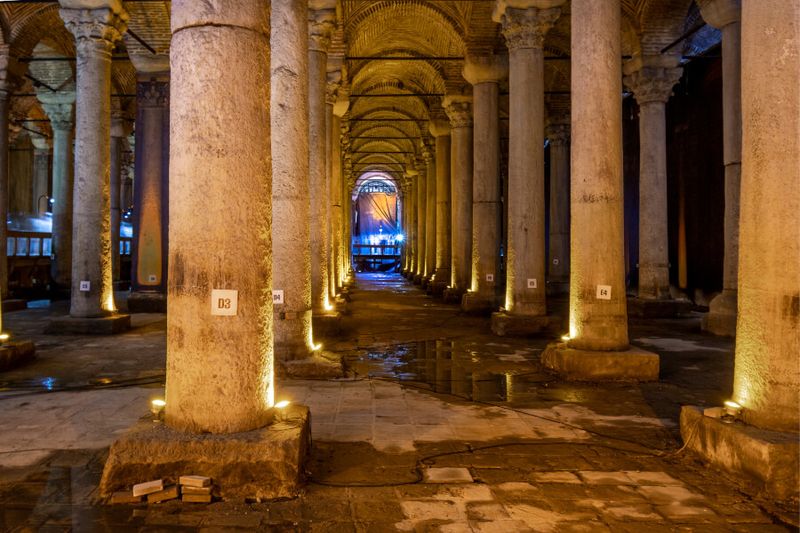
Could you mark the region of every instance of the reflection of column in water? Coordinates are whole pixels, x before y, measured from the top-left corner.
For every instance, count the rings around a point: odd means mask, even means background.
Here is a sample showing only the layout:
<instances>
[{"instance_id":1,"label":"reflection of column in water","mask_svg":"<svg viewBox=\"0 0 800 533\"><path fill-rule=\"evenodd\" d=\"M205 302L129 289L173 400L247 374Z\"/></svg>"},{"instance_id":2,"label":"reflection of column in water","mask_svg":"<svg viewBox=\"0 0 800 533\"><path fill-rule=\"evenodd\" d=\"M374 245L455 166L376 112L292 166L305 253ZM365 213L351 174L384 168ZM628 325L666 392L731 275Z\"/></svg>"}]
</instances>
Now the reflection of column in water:
<instances>
[{"instance_id":1,"label":"reflection of column in water","mask_svg":"<svg viewBox=\"0 0 800 533\"><path fill-rule=\"evenodd\" d=\"M433 389L437 391L436 384L437 373L436 368L437 364L436 359L436 341L424 341L425 348L424 355L424 360L419 362L424 374L426 382L433 385Z\"/></svg>"},{"instance_id":2,"label":"reflection of column in water","mask_svg":"<svg viewBox=\"0 0 800 533\"><path fill-rule=\"evenodd\" d=\"M510 373L505 373L505 401L509 402L513 402L515 398L515 391L514 386L515 376Z\"/></svg>"},{"instance_id":3,"label":"reflection of column in water","mask_svg":"<svg viewBox=\"0 0 800 533\"><path fill-rule=\"evenodd\" d=\"M438 339L435 343L435 352L436 358L435 362L436 368L436 383L434 389L437 392L449 394L451 392L450 373L450 353L452 349L452 342Z\"/></svg>"},{"instance_id":4,"label":"reflection of column in water","mask_svg":"<svg viewBox=\"0 0 800 533\"><path fill-rule=\"evenodd\" d=\"M460 396L469 397L471 392L471 376L466 373L466 366L469 361L468 357L464 357L465 354L456 352L455 347L452 348L450 372L451 380L451 393Z\"/></svg>"},{"instance_id":5,"label":"reflection of column in water","mask_svg":"<svg viewBox=\"0 0 800 533\"><path fill-rule=\"evenodd\" d=\"M472 399L478 401L502 401L505 397L504 392L504 388L505 381L497 378L503 377L487 372L473 372L472 395Z\"/></svg>"}]
</instances>

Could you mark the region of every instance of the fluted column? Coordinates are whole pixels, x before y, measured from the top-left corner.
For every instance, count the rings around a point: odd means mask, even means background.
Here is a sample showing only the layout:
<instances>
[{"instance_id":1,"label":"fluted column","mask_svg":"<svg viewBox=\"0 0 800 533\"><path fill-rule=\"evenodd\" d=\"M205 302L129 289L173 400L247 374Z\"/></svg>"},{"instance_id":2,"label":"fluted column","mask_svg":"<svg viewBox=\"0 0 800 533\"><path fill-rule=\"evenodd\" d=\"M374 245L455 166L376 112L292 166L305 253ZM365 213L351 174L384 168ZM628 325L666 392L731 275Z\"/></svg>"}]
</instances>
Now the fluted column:
<instances>
[{"instance_id":1,"label":"fluted column","mask_svg":"<svg viewBox=\"0 0 800 533\"><path fill-rule=\"evenodd\" d=\"M426 209L427 199L427 186L425 173L418 170L408 171L412 175L415 182L416 193L417 229L416 237L417 245L416 243L417 256L414 280L414 284L420 284L424 276L426 248L426 223L427 213Z\"/></svg>"},{"instance_id":2,"label":"fluted column","mask_svg":"<svg viewBox=\"0 0 800 533\"><path fill-rule=\"evenodd\" d=\"M329 306L329 286L328 227L327 213L329 205L328 199L327 173L326 142L328 127L326 123L327 58L331 35L335 25L335 9L321 9L309 11L309 151L309 184L311 263L312 309L318 313L324 312Z\"/></svg>"},{"instance_id":3,"label":"fluted column","mask_svg":"<svg viewBox=\"0 0 800 533\"><path fill-rule=\"evenodd\" d=\"M71 286L72 262L73 176L74 169L73 160L73 107L76 93L64 92L52 94L40 92L38 96L49 119L53 133L52 194L53 203L52 208L51 277L57 288L69 290Z\"/></svg>"},{"instance_id":4,"label":"fluted column","mask_svg":"<svg viewBox=\"0 0 800 533\"><path fill-rule=\"evenodd\" d=\"M467 311L489 312L497 306L497 290L499 263L499 249L501 241L501 216L499 166L499 81L507 76L508 70L507 58L503 56L486 56L476 57L468 56L462 75L473 87L474 139L473 189L472 208L472 266L470 291L463 296L462 308Z\"/></svg>"},{"instance_id":5,"label":"fluted column","mask_svg":"<svg viewBox=\"0 0 800 533\"><path fill-rule=\"evenodd\" d=\"M166 424L186 432L233 433L262 427L269 421L274 400L271 205L270 108L270 1L208 3L200 10L194 0L172 0L171 82L170 225L167 329Z\"/></svg>"},{"instance_id":6,"label":"fluted column","mask_svg":"<svg viewBox=\"0 0 800 533\"><path fill-rule=\"evenodd\" d=\"M429 128L431 133L435 138L436 170L436 249L433 294L440 295L443 291L450 282L451 252L451 135L449 122L444 120L431 121Z\"/></svg>"},{"instance_id":7,"label":"fluted column","mask_svg":"<svg viewBox=\"0 0 800 533\"><path fill-rule=\"evenodd\" d=\"M309 167L309 117L308 96L309 92L308 9L306 2L276 2L272 5L271 22L271 143L273 171L272 200L273 255L272 270L274 289L283 293L283 302L274 304L274 336L275 356L280 361L298 360L310 356L312 349L311 262L309 204L309 183L307 179Z\"/></svg>"},{"instance_id":8,"label":"fluted column","mask_svg":"<svg viewBox=\"0 0 800 533\"><path fill-rule=\"evenodd\" d=\"M530 7L523 9L508 7L502 1L494 13L494 20L502 23L502 30L509 52L509 127L508 244L506 256L506 284L505 307L507 314L541 318L546 315L545 250L544 145L544 63L543 48L545 36L560 15L560 8L540 9Z\"/></svg>"},{"instance_id":9,"label":"fluted column","mask_svg":"<svg viewBox=\"0 0 800 533\"><path fill-rule=\"evenodd\" d=\"M800 253L800 4L779 0L743 1L742 14L742 160L738 287L738 313L733 399L743 406L743 416L746 421L762 428L790 432L796 438L800 421Z\"/></svg>"},{"instance_id":10,"label":"fluted column","mask_svg":"<svg viewBox=\"0 0 800 533\"><path fill-rule=\"evenodd\" d=\"M451 273L450 288L445 296L448 301L461 301L461 295L471 287L472 212L473 146L472 96L449 95L443 100L443 105L450 121L451 129Z\"/></svg>"},{"instance_id":11,"label":"fluted column","mask_svg":"<svg viewBox=\"0 0 800 533\"><path fill-rule=\"evenodd\" d=\"M436 191L437 187L436 168L436 161L434 153L426 149L423 153L426 169L425 173L426 193L426 216L425 225L426 235L424 275L426 287L434 273L436 265L437 240L437 200Z\"/></svg>"},{"instance_id":12,"label":"fluted column","mask_svg":"<svg viewBox=\"0 0 800 533\"><path fill-rule=\"evenodd\" d=\"M709 303L709 312L703 322L704 329L719 335L734 336L736 328L739 251L739 217L742 146L741 53L741 0L702 0L697 2L704 20L722 31L722 64L723 154L725 179L724 242L723 277L722 292Z\"/></svg>"},{"instance_id":13,"label":"fluted column","mask_svg":"<svg viewBox=\"0 0 800 533\"><path fill-rule=\"evenodd\" d=\"M644 66L624 78L625 83L633 92L639 106L640 169L639 178L639 271L638 298L645 300L664 300L670 298L669 275L667 190L666 129L665 105L672 93L672 88L680 78L683 69L649 65L646 58Z\"/></svg>"},{"instance_id":14,"label":"fluted column","mask_svg":"<svg viewBox=\"0 0 800 533\"><path fill-rule=\"evenodd\" d=\"M555 121L549 125L546 132L550 148L550 187L548 277L548 282L554 294L567 294L569 285L570 239L569 227L570 221L569 215L570 209L570 183L569 118L565 117L564 121Z\"/></svg>"},{"instance_id":15,"label":"fluted column","mask_svg":"<svg viewBox=\"0 0 800 533\"><path fill-rule=\"evenodd\" d=\"M110 180L111 76L111 53L125 28L128 15L123 9L116 11L110 8L92 9L61 9L60 13L68 30L75 36L77 53L76 97L75 172L73 203L73 239L72 284L70 316L80 318L100 317L115 311L112 279L109 184Z\"/></svg>"}]
</instances>

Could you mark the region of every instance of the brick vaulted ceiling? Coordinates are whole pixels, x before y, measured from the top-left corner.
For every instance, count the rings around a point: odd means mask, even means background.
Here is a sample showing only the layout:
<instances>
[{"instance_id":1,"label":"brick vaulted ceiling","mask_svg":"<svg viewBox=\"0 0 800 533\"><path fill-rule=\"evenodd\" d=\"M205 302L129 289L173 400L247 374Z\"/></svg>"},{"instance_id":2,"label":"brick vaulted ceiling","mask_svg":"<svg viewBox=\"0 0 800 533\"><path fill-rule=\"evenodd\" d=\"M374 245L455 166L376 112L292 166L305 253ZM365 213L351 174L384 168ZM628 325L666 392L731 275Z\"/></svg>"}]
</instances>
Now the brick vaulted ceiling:
<instances>
[{"instance_id":1,"label":"brick vaulted ceiling","mask_svg":"<svg viewBox=\"0 0 800 533\"><path fill-rule=\"evenodd\" d=\"M397 168L386 163L409 164L409 159L418 158L424 145L432 144L426 124L432 118L444 118L440 95L447 93L467 93L471 90L461 76L464 55L470 54L505 53L505 46L499 26L490 19L495 0L338 0L337 11L338 26L331 54L342 66L345 90L352 95L348 117L354 119L350 124L352 163L373 163L372 168ZM15 68L19 82L12 105L12 118L17 121L44 116L35 97L25 96L35 92L34 83L26 74L54 89L67 88L74 80L74 63L59 58L74 58L74 42L58 15L58 3L38 2L0 3L0 37L19 61ZM623 22L623 55L628 56L657 54L687 29L687 17L698 13L691 0L622 0ZM567 112L569 103L569 59L553 59L559 56L568 57L570 49L569 0L562 7L562 16L548 34L545 45L545 85L549 110L556 113ZM170 40L169 25L170 2L162 0L132 0L124 3L131 16L128 27L159 54L167 54ZM128 33L114 54L113 79L116 109L130 113L135 102L126 95L134 94L136 73L127 55L151 53L136 39ZM501 101L501 113L508 105ZM386 152L373 155L364 152ZM358 169L371 168L362 164Z\"/></svg>"}]
</instances>

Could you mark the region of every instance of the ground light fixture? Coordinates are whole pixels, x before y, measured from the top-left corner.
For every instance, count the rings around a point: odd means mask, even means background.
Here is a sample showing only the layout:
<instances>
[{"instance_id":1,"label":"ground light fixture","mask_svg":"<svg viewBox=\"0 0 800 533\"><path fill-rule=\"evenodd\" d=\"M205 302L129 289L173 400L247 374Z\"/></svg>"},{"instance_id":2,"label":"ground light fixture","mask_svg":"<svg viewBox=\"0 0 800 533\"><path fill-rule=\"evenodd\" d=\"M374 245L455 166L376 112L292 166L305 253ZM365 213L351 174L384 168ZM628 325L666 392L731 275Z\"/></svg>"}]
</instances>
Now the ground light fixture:
<instances>
[{"instance_id":1,"label":"ground light fixture","mask_svg":"<svg viewBox=\"0 0 800 533\"><path fill-rule=\"evenodd\" d=\"M163 419L166 402L162 399L158 398L151 400L150 410L154 418L153 419L154 422L159 422Z\"/></svg>"}]
</instances>

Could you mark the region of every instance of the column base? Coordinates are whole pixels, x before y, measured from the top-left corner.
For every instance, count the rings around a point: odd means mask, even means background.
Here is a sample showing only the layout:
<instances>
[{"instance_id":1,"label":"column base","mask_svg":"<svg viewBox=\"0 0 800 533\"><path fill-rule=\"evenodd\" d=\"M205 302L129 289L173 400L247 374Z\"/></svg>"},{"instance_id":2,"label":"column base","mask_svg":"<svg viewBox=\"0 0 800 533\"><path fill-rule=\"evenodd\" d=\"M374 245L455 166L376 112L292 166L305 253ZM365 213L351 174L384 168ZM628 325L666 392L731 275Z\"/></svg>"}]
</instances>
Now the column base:
<instances>
[{"instance_id":1,"label":"column base","mask_svg":"<svg viewBox=\"0 0 800 533\"><path fill-rule=\"evenodd\" d=\"M413 278L413 283L416 285L421 285L424 278L425 277L420 274L415 274Z\"/></svg>"},{"instance_id":2,"label":"column base","mask_svg":"<svg viewBox=\"0 0 800 533\"><path fill-rule=\"evenodd\" d=\"M737 295L735 291L723 291L722 293L713 298L709 304L709 311L703 318L701 324L702 329L716 335L723 336L734 337L736 333L737 311Z\"/></svg>"},{"instance_id":3,"label":"column base","mask_svg":"<svg viewBox=\"0 0 800 533\"><path fill-rule=\"evenodd\" d=\"M456 304L460 305L463 297L466 291L461 289L452 287L447 287L443 293L444 303L452 304Z\"/></svg>"},{"instance_id":4,"label":"column base","mask_svg":"<svg viewBox=\"0 0 800 533\"><path fill-rule=\"evenodd\" d=\"M500 336L518 336L523 337L555 332L556 329L560 329L561 322L560 317L551 315L547 316L539 316L521 315L504 312L496 312L491 314L491 329L494 334Z\"/></svg>"},{"instance_id":5,"label":"column base","mask_svg":"<svg viewBox=\"0 0 800 533\"><path fill-rule=\"evenodd\" d=\"M793 434L765 430L737 421L727 423L720 418L712 416L705 416L703 410L694 406L682 406L680 420L681 435L687 447L707 461L755 484L759 492L765 492L769 497L779 500L796 499L800 497L800 436ZM712 408L710 412L718 414L718 410Z\"/></svg>"},{"instance_id":6,"label":"column base","mask_svg":"<svg viewBox=\"0 0 800 533\"><path fill-rule=\"evenodd\" d=\"M431 286L433 282L432 276L428 276L421 279L421 288L430 294Z\"/></svg>"},{"instance_id":7,"label":"column base","mask_svg":"<svg viewBox=\"0 0 800 533\"><path fill-rule=\"evenodd\" d=\"M560 296L569 294L569 281L548 281L546 284L546 296Z\"/></svg>"},{"instance_id":8,"label":"column base","mask_svg":"<svg viewBox=\"0 0 800 533\"><path fill-rule=\"evenodd\" d=\"M462 297L461 306L462 311L469 314L474 314L487 315L496 309L495 299L475 292L465 292Z\"/></svg>"},{"instance_id":9,"label":"column base","mask_svg":"<svg viewBox=\"0 0 800 533\"><path fill-rule=\"evenodd\" d=\"M35 359L35 344L31 341L11 341L0 345L0 371L4 371L24 364Z\"/></svg>"},{"instance_id":10,"label":"column base","mask_svg":"<svg viewBox=\"0 0 800 533\"><path fill-rule=\"evenodd\" d=\"M281 410L276 409L276 417L270 425L247 432L228 434L194 434L182 432L152 421L140 422L111 446L100 484L100 498L108 499L117 490L129 489L134 484L157 479L164 479L165 485L175 483L180 476L193 474L211 477L222 499L242 500L249 498L265 500L296 497L304 481L304 467L310 450L311 438L308 407L300 405L291 405Z\"/></svg>"},{"instance_id":11,"label":"column base","mask_svg":"<svg viewBox=\"0 0 800 533\"><path fill-rule=\"evenodd\" d=\"M280 361L279 363L283 376L292 378L303 379L329 379L343 377L344 373L343 359L341 355L325 351L320 351L305 358L287 361Z\"/></svg>"},{"instance_id":12,"label":"column base","mask_svg":"<svg viewBox=\"0 0 800 533\"><path fill-rule=\"evenodd\" d=\"M2 312L4 313L16 311L23 310L27 309L27 301L23 299L8 299L2 301Z\"/></svg>"},{"instance_id":13,"label":"column base","mask_svg":"<svg viewBox=\"0 0 800 533\"><path fill-rule=\"evenodd\" d=\"M152 292L132 292L128 298L128 310L132 313L167 313L167 299L165 294Z\"/></svg>"},{"instance_id":14,"label":"column base","mask_svg":"<svg viewBox=\"0 0 800 533\"><path fill-rule=\"evenodd\" d=\"M627 312L629 317L648 318L673 318L688 315L692 309L692 303L687 300L665 299L645 299L634 297L627 299Z\"/></svg>"},{"instance_id":15,"label":"column base","mask_svg":"<svg viewBox=\"0 0 800 533\"><path fill-rule=\"evenodd\" d=\"M324 311L322 312L316 312L312 313L312 329L315 340L324 337L335 337L341 335L341 314L335 311Z\"/></svg>"},{"instance_id":16,"label":"column base","mask_svg":"<svg viewBox=\"0 0 800 533\"><path fill-rule=\"evenodd\" d=\"M655 353L631 346L625 351L598 351L580 350L571 348L565 343L550 343L544 351L541 357L542 365L568 380L577 381L657 381L659 376L659 356Z\"/></svg>"},{"instance_id":17,"label":"column base","mask_svg":"<svg viewBox=\"0 0 800 533\"><path fill-rule=\"evenodd\" d=\"M87 318L80 317L64 316L58 317L51 319L45 330L45 334L64 335L110 335L122 333L130 329L131 325L130 315L126 314L113 314L107 316Z\"/></svg>"},{"instance_id":18,"label":"column base","mask_svg":"<svg viewBox=\"0 0 800 533\"><path fill-rule=\"evenodd\" d=\"M443 281L434 281L430 286L430 293L435 297L443 297L445 291L447 287L447 283Z\"/></svg>"}]
</instances>

